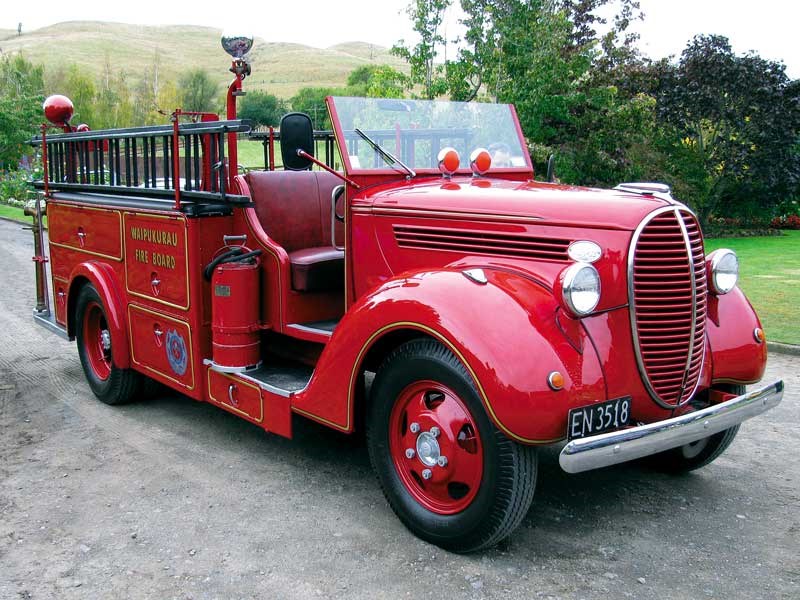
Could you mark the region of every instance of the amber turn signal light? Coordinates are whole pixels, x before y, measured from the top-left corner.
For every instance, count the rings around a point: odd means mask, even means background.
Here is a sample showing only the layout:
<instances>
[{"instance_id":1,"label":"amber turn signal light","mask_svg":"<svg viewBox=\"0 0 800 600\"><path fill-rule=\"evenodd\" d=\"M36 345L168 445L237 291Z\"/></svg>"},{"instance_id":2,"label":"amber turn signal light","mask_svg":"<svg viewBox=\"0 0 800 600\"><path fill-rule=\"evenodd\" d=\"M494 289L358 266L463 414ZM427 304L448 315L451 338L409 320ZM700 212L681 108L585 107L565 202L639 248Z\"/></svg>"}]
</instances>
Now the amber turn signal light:
<instances>
[{"instance_id":1,"label":"amber turn signal light","mask_svg":"<svg viewBox=\"0 0 800 600\"><path fill-rule=\"evenodd\" d=\"M758 327L754 329L754 336L755 340L759 343L762 343L766 340L765 335L764 330Z\"/></svg>"},{"instance_id":2,"label":"amber turn signal light","mask_svg":"<svg viewBox=\"0 0 800 600\"><path fill-rule=\"evenodd\" d=\"M548 375L547 380L549 386L552 390L557 391L563 389L564 383L564 378L562 374L557 371L553 371Z\"/></svg>"},{"instance_id":3,"label":"amber turn signal light","mask_svg":"<svg viewBox=\"0 0 800 600\"><path fill-rule=\"evenodd\" d=\"M490 170L492 162L492 158L489 152L484 148L476 148L470 156L470 166L474 176L481 176Z\"/></svg>"},{"instance_id":4,"label":"amber turn signal light","mask_svg":"<svg viewBox=\"0 0 800 600\"><path fill-rule=\"evenodd\" d=\"M460 157L457 151L451 147L445 147L438 153L438 165L439 169L446 177L450 177L458 170L460 163Z\"/></svg>"}]
</instances>

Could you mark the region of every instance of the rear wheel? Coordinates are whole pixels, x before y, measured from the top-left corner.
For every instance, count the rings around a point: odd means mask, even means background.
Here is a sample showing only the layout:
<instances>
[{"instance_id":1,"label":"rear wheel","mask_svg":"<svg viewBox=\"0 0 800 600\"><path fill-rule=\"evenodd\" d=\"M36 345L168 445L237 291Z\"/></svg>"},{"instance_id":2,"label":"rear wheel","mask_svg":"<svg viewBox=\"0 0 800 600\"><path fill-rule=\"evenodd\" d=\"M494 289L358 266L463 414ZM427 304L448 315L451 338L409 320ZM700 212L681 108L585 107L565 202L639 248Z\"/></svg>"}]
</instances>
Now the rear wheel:
<instances>
[{"instance_id":1,"label":"rear wheel","mask_svg":"<svg viewBox=\"0 0 800 600\"><path fill-rule=\"evenodd\" d=\"M646 464L654 469L669 473L677 474L689 472L705 466L717 459L731 444L739 430L739 425L736 426L691 443L656 454L646 459ZM746 389L744 385L729 384L717 388L723 391L738 395L745 393Z\"/></svg>"},{"instance_id":2,"label":"rear wheel","mask_svg":"<svg viewBox=\"0 0 800 600\"><path fill-rule=\"evenodd\" d=\"M79 292L76 304L76 335L79 355L86 378L94 394L106 404L117 405L131 401L141 387L141 377L139 373L130 369L122 369L114 365L112 354L112 339L104 306L100 297L96 290L91 284L86 284Z\"/></svg>"},{"instance_id":3,"label":"rear wheel","mask_svg":"<svg viewBox=\"0 0 800 600\"><path fill-rule=\"evenodd\" d=\"M402 522L419 537L447 549L459 552L472 552L495 544L510 534L519 524L532 502L537 472L537 456L534 448L518 445L496 429L487 416L471 378L460 361L441 345L431 340L413 340L397 348L385 361L373 382L367 420L367 440L371 461L389 503Z\"/></svg>"}]
</instances>

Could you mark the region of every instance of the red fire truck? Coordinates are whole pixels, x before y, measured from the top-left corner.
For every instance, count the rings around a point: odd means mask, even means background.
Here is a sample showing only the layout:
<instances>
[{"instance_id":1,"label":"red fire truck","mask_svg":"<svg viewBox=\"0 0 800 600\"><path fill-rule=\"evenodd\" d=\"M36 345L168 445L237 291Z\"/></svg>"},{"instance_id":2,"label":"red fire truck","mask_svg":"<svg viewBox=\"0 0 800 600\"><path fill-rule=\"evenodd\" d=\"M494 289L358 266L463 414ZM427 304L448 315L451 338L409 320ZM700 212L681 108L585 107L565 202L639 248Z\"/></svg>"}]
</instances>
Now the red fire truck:
<instances>
[{"instance_id":1,"label":"red fire truck","mask_svg":"<svg viewBox=\"0 0 800 600\"><path fill-rule=\"evenodd\" d=\"M132 401L154 381L237 415L277 435L292 437L292 416L299 415L348 434L364 429L369 455L388 502L405 525L423 539L458 552L476 551L496 543L514 531L531 504L537 476L537 446L562 443L561 467L571 474L639 458L673 473L695 469L715 460L733 440L741 422L775 406L783 395L782 381L744 392L764 374L767 350L759 320L737 284L738 260L730 249L706 254L697 217L663 185L634 183L603 191L537 181L514 108L508 105L371 98L327 98L332 132L315 132L306 114L288 113L277 130L251 135L264 142L266 170L239 173L236 137L248 135L249 123L236 119L236 102L250 69L245 56L252 42L246 38L224 38L223 45L233 57L226 118L176 110L169 125L98 131L70 124L72 105L64 96L47 99L44 114L64 132L38 136L46 175L37 183L47 206L49 259L40 227L36 227L37 304L34 321L77 343L80 360L94 395L110 405Z\"/></svg>"}]
</instances>

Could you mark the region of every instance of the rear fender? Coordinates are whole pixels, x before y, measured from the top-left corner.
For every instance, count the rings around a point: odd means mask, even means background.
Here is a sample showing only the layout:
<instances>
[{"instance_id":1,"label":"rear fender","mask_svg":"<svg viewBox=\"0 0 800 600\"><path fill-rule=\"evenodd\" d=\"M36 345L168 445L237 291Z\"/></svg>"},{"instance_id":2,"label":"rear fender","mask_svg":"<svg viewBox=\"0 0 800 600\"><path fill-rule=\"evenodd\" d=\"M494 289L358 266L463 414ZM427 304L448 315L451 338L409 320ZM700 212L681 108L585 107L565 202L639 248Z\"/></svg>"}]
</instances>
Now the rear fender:
<instances>
[{"instance_id":1,"label":"rear fender","mask_svg":"<svg viewBox=\"0 0 800 600\"><path fill-rule=\"evenodd\" d=\"M70 285L68 293L67 329L71 337L76 335L76 326L77 316L75 312L78 293L81 287L86 283L92 284L99 294L103 304L112 340L112 356L115 366L122 368L130 368L129 344L125 316L125 306L113 269L109 266L100 262L88 261L78 264L73 270L70 277Z\"/></svg>"},{"instance_id":2,"label":"rear fender","mask_svg":"<svg viewBox=\"0 0 800 600\"><path fill-rule=\"evenodd\" d=\"M565 437L568 407L605 400L605 388L599 361L580 323L567 323L549 288L528 276L499 270L484 269L489 282L480 284L468 279L461 271L447 270L406 274L387 281L373 292L361 298L340 322L321 357L309 386L294 398L293 407L295 411L345 431L353 431L356 420L354 395L369 352L393 333L403 331L436 339L455 354L470 373L488 414L498 428L517 441L530 444L551 442ZM547 375L557 370L564 375L564 389L555 392L548 386Z\"/></svg>"},{"instance_id":3,"label":"rear fender","mask_svg":"<svg viewBox=\"0 0 800 600\"><path fill-rule=\"evenodd\" d=\"M729 383L748 384L760 381L764 374L767 358L767 348L765 343L759 343L755 337L755 329L762 327L758 317L745 295L739 288L735 287L730 293L720 296L709 294L709 305L707 325L707 332L712 364L712 383Z\"/></svg>"}]
</instances>

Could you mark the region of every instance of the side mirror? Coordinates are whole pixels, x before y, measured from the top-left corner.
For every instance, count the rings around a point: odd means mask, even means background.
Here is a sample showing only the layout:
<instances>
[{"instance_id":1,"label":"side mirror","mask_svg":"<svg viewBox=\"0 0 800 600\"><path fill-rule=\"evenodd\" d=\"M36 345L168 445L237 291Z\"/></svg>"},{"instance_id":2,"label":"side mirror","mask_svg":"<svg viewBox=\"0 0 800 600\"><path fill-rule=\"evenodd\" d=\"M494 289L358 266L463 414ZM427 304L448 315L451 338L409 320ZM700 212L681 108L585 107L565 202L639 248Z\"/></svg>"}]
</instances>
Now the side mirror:
<instances>
[{"instance_id":1,"label":"side mirror","mask_svg":"<svg viewBox=\"0 0 800 600\"><path fill-rule=\"evenodd\" d=\"M298 155L298 150L302 150L313 156L314 152L313 126L310 117L303 113L289 113L282 118L280 124L280 145L284 167L286 170L299 171L310 169L312 164L308 159Z\"/></svg>"}]
</instances>

